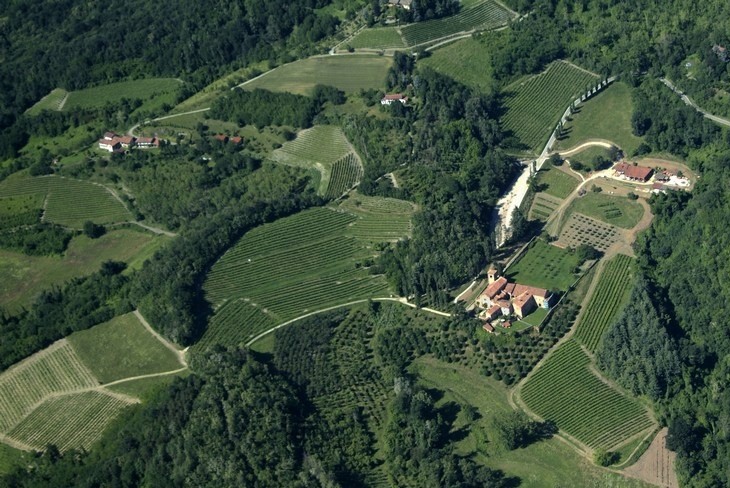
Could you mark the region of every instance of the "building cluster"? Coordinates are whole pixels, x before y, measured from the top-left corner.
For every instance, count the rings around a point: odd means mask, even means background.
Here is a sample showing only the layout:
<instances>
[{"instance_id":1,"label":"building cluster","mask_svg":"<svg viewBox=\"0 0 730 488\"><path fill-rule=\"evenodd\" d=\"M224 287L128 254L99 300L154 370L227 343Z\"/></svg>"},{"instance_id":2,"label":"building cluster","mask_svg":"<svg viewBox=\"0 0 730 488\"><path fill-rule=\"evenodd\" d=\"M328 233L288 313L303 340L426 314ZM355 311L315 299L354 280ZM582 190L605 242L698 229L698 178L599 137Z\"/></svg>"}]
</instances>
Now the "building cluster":
<instances>
[{"instance_id":1,"label":"building cluster","mask_svg":"<svg viewBox=\"0 0 730 488\"><path fill-rule=\"evenodd\" d=\"M150 138L146 137L120 136L113 132L106 132L103 137L103 138L98 141L98 148L110 152L124 152L124 150L134 147L142 148L142 149L159 147L160 143L160 140L154 137Z\"/></svg>"},{"instance_id":2,"label":"building cluster","mask_svg":"<svg viewBox=\"0 0 730 488\"><path fill-rule=\"evenodd\" d=\"M622 161L614 166L614 170L618 177L632 181L642 183L652 183L652 192L663 191L670 189L685 189L690 186L690 179L678 173L666 169L656 170L653 168L630 164Z\"/></svg>"},{"instance_id":3,"label":"building cluster","mask_svg":"<svg viewBox=\"0 0 730 488\"><path fill-rule=\"evenodd\" d=\"M495 324L507 328L512 325L508 318L514 316L520 320L540 308L549 309L553 304L553 296L548 290L541 288L515 283L510 283L506 277L500 275L495 267L491 266L488 271L488 286L477 299L477 305L483 310L478 316L485 321L484 329L493 333Z\"/></svg>"},{"instance_id":4,"label":"building cluster","mask_svg":"<svg viewBox=\"0 0 730 488\"><path fill-rule=\"evenodd\" d=\"M230 143L237 146L241 145L244 141L242 137L238 136L230 136L223 134L217 134L212 137L216 140L225 144Z\"/></svg>"}]
</instances>

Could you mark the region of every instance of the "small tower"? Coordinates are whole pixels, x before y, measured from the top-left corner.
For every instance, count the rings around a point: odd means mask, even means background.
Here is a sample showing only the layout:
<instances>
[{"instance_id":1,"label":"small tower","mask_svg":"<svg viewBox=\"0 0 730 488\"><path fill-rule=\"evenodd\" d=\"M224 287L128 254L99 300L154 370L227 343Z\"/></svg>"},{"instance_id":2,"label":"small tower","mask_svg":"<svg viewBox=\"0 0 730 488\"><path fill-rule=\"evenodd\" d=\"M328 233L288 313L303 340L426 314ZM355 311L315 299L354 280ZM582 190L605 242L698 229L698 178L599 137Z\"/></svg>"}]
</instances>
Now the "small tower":
<instances>
[{"instance_id":1,"label":"small tower","mask_svg":"<svg viewBox=\"0 0 730 488\"><path fill-rule=\"evenodd\" d=\"M489 285L490 284L494 283L499 277L499 272L497 268L496 268L494 264L491 264L487 271L488 281Z\"/></svg>"}]
</instances>

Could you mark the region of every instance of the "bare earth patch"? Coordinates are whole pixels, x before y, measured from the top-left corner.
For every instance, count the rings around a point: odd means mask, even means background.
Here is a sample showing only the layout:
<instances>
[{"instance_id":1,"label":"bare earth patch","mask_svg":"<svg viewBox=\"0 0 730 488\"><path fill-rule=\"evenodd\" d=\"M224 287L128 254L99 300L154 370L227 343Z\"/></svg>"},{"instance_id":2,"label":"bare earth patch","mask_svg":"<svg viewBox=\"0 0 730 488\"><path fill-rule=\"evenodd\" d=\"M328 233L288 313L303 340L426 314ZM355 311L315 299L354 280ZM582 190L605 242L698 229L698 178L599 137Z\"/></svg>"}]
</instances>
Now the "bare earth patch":
<instances>
[{"instance_id":1,"label":"bare earth patch","mask_svg":"<svg viewBox=\"0 0 730 488\"><path fill-rule=\"evenodd\" d=\"M667 429L663 428L657 435L645 453L639 459L635 464L623 470L626 475L659 486L669 488L675 488L679 486L677 477L675 471L675 464L676 454L666 448Z\"/></svg>"}]
</instances>

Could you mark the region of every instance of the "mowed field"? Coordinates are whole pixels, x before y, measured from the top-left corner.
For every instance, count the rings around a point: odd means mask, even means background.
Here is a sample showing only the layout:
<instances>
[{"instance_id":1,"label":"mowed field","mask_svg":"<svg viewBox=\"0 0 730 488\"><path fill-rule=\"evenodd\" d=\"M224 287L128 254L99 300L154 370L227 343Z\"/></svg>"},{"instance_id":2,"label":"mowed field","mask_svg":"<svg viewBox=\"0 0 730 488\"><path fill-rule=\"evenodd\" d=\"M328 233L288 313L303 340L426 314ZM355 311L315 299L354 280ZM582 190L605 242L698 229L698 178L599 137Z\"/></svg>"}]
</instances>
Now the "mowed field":
<instances>
[{"instance_id":1,"label":"mowed field","mask_svg":"<svg viewBox=\"0 0 730 488\"><path fill-rule=\"evenodd\" d=\"M431 68L444 75L449 76L468 86L487 93L492 92L495 87L491 65L491 58L488 45L484 42L471 38L465 38L434 50L429 56L418 61L418 65Z\"/></svg>"},{"instance_id":2,"label":"mowed field","mask_svg":"<svg viewBox=\"0 0 730 488\"><path fill-rule=\"evenodd\" d=\"M313 57L280 66L248 84L242 88L249 90L260 88L275 91L282 91L307 95L318 84L330 85L349 93L355 93L362 89L376 89L385 87L386 74L392 62L391 58L375 55L371 56L363 55L339 55L326 57Z\"/></svg>"},{"instance_id":3,"label":"mowed field","mask_svg":"<svg viewBox=\"0 0 730 488\"><path fill-rule=\"evenodd\" d=\"M506 88L506 101L507 111L503 119L503 127L513 133L528 150L539 152L552 134L559 120L572 101L598 80L597 76L588 73L566 62L558 61L549 65L546 71Z\"/></svg>"},{"instance_id":4,"label":"mowed field","mask_svg":"<svg viewBox=\"0 0 730 488\"><path fill-rule=\"evenodd\" d=\"M42 450L49 444L55 444L61 451L76 448L88 449L100 436L106 426L128 406L140 402L137 398L108 390L101 386L99 377L121 380L131 373L151 374L169 371L168 367L181 368L174 353L167 349L131 315L125 315L91 329L85 333L75 333L17 364L0 374L0 433L12 446ZM145 359L140 364L129 366L143 355ZM112 343L119 349L108 355Z\"/></svg>"},{"instance_id":5,"label":"mowed field","mask_svg":"<svg viewBox=\"0 0 730 488\"><path fill-rule=\"evenodd\" d=\"M644 213L643 207L635 201L630 200L626 197L609 195L602 193L588 192L583 196L572 201L566 213L577 212L621 228L630 229L637 225Z\"/></svg>"},{"instance_id":6,"label":"mowed field","mask_svg":"<svg viewBox=\"0 0 730 488\"><path fill-rule=\"evenodd\" d=\"M544 419L554 421L559 428L591 449L599 449L611 450L655 426L655 422L645 408L637 401L607 383L591 370L589 357L575 340L569 340L558 348L528 379L521 389L521 397L528 408Z\"/></svg>"},{"instance_id":7,"label":"mowed field","mask_svg":"<svg viewBox=\"0 0 730 488\"><path fill-rule=\"evenodd\" d=\"M407 45L412 46L422 44L463 32L492 29L506 24L514 18L514 14L492 0L486 0L464 8L457 14L449 17L410 24L401 28L401 34Z\"/></svg>"},{"instance_id":8,"label":"mowed field","mask_svg":"<svg viewBox=\"0 0 730 488\"><path fill-rule=\"evenodd\" d=\"M632 131L631 118L633 111L633 104L630 86L622 82L615 82L597 95L579 106L578 111L565 126L565 135L558 143L557 147L561 149L567 149L578 145L590 139L600 139L609 140L622 148L627 155L632 154L645 138L633 135Z\"/></svg>"},{"instance_id":9,"label":"mowed field","mask_svg":"<svg viewBox=\"0 0 730 488\"><path fill-rule=\"evenodd\" d=\"M551 290L566 290L579 277L572 272L578 264L578 257L573 253L548 243L541 239L536 239L525 253L519 260L510 266L505 272L508 279L521 284L539 287Z\"/></svg>"},{"instance_id":10,"label":"mowed field","mask_svg":"<svg viewBox=\"0 0 730 488\"><path fill-rule=\"evenodd\" d=\"M355 203L346 200L342 207L316 208L257 228L249 232L214 265L203 287L207 298L217 311L201 341L203 345L214 343L235 344L246 341L278 324L316 310L372 297L387 296L391 293L384 276L369 274L368 263L378 255L373 245L374 241L395 240L410 234L410 217L414 209L409 203L391 199L368 199L359 197L362 208L351 208Z\"/></svg>"},{"instance_id":11,"label":"mowed field","mask_svg":"<svg viewBox=\"0 0 730 488\"><path fill-rule=\"evenodd\" d=\"M541 190L546 193L560 199L565 199L577 188L580 182L577 178L553 166L548 164L537 173L537 180Z\"/></svg>"},{"instance_id":12,"label":"mowed field","mask_svg":"<svg viewBox=\"0 0 730 488\"><path fill-rule=\"evenodd\" d=\"M628 256L619 254L605 264L605 268L600 276L599 281L577 326L575 338L589 350L595 352L607 328L616 318L618 314L627 301L631 290L633 277L632 268L633 259Z\"/></svg>"},{"instance_id":13,"label":"mowed field","mask_svg":"<svg viewBox=\"0 0 730 488\"><path fill-rule=\"evenodd\" d=\"M93 239L80 235L73 238L63 256L31 256L18 252L0 249L0 305L12 313L16 312L22 307L31 305L34 298L42 290L61 285L74 277L87 275L98 270L104 261L111 260L126 262L132 268L140 267L143 261L171 239L167 237L136 229L120 229L108 232L100 238Z\"/></svg>"},{"instance_id":14,"label":"mowed field","mask_svg":"<svg viewBox=\"0 0 730 488\"><path fill-rule=\"evenodd\" d=\"M89 220L99 224L106 224L132 221L132 216L122 202L116 199L112 193L102 186L83 181L52 175L41 177L27 177L19 176L6 179L0 183L0 197L15 197L33 195L42 195L44 199L44 221L78 229L82 228L85 221Z\"/></svg>"},{"instance_id":15,"label":"mowed field","mask_svg":"<svg viewBox=\"0 0 730 488\"><path fill-rule=\"evenodd\" d=\"M173 104L183 83L179 80L172 78L151 78L147 79L125 81L69 92L57 88L29 109L28 113L35 114L43 110L56 110L71 111L75 109L94 108L102 107L110 102L119 102L122 98L133 99L139 99L145 102L141 108L148 109L157 108L165 103ZM61 101L66 98L65 104L61 107Z\"/></svg>"},{"instance_id":16,"label":"mowed field","mask_svg":"<svg viewBox=\"0 0 730 488\"><path fill-rule=\"evenodd\" d=\"M338 126L316 126L298 133L296 139L286 142L283 146L272 153L271 159L279 163L311 169L320 173L319 193L334 198L338 197L358 183L363 173L363 168L359 158Z\"/></svg>"}]
</instances>

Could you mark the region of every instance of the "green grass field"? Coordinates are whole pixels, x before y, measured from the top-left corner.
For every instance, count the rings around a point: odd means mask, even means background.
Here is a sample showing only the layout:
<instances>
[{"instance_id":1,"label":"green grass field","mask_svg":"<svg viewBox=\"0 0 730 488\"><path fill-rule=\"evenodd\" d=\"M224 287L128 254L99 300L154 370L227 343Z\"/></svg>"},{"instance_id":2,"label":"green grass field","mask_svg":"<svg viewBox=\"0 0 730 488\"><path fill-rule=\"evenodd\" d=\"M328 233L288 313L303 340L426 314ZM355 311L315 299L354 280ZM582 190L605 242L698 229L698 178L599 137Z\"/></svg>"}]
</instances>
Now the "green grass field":
<instances>
[{"instance_id":1,"label":"green grass field","mask_svg":"<svg viewBox=\"0 0 730 488\"><path fill-rule=\"evenodd\" d=\"M550 64L545 71L505 89L507 111L503 119L503 127L513 133L526 148L539 153L552 134L560 118L573 100L586 90L589 85L596 82L599 78L565 62L560 61Z\"/></svg>"},{"instance_id":2,"label":"green grass field","mask_svg":"<svg viewBox=\"0 0 730 488\"><path fill-rule=\"evenodd\" d=\"M0 197L11 197L33 195L42 195L45 199L45 208L44 221L55 223L80 230L87 219L100 224L118 223L132 220L132 215L121 202L102 186L83 181L51 175L43 177L25 177L21 176L8 178L0 183Z\"/></svg>"},{"instance_id":3,"label":"green grass field","mask_svg":"<svg viewBox=\"0 0 730 488\"><path fill-rule=\"evenodd\" d=\"M295 140L286 142L283 146L272 153L271 159L279 163L315 170L320 173L319 184L319 193L331 197L337 197L358 183L363 173L362 164L339 127L333 126L316 126L299 132Z\"/></svg>"},{"instance_id":4,"label":"green grass field","mask_svg":"<svg viewBox=\"0 0 730 488\"><path fill-rule=\"evenodd\" d=\"M401 28L402 36L408 46L413 46L427 43L462 32L491 29L504 25L514 18L513 14L495 2L486 0L463 9L455 15L449 17L410 24Z\"/></svg>"},{"instance_id":5,"label":"green grass field","mask_svg":"<svg viewBox=\"0 0 730 488\"><path fill-rule=\"evenodd\" d=\"M146 329L133 313L114 318L110 321L74 334L68 339L81 360L92 372L102 384L125 378L174 370L183 367L176 354L169 350Z\"/></svg>"},{"instance_id":6,"label":"green grass field","mask_svg":"<svg viewBox=\"0 0 730 488\"><path fill-rule=\"evenodd\" d=\"M17 227L39 223L43 212L43 195L39 194L31 194L12 197L0 197L0 230L9 229Z\"/></svg>"},{"instance_id":7,"label":"green grass field","mask_svg":"<svg viewBox=\"0 0 730 488\"><path fill-rule=\"evenodd\" d=\"M623 82L616 82L597 95L580 106L579 112L573 115L573 120L564 125L566 136L559 141L557 148L566 149L576 146L590 139L603 139L611 141L623 149L627 155L632 154L644 138L632 135L631 117L633 112L633 104L631 96L631 88Z\"/></svg>"},{"instance_id":8,"label":"green grass field","mask_svg":"<svg viewBox=\"0 0 730 488\"><path fill-rule=\"evenodd\" d=\"M316 310L369 297L387 296L391 293L383 276L369 274L366 264L378 254L372 247L372 237L395 237L394 232L399 228L399 236L404 237L410 232L410 222L402 218L384 228L376 228L377 221L404 209L400 201L385 201L382 210L376 212L372 203L367 217L361 212L349 212L341 208L319 208L306 211L257 228L249 232L214 265L203 287L207 298L218 310L219 317L214 316L211 322L210 338L203 337L202 342L213 342L216 337L228 337L235 343L249 339L279 323Z\"/></svg>"},{"instance_id":9,"label":"green grass field","mask_svg":"<svg viewBox=\"0 0 730 488\"><path fill-rule=\"evenodd\" d=\"M5 444L0 443L0 476L1 476L10 472L22 463L24 456L24 452L20 450L11 447Z\"/></svg>"},{"instance_id":10,"label":"green grass field","mask_svg":"<svg viewBox=\"0 0 730 488\"><path fill-rule=\"evenodd\" d=\"M615 446L654 426L654 421L640 403L610 386L591 371L589 357L575 340L570 340L558 348L534 373L522 387L521 398L529 408L543 418L554 421L560 429L592 449L600 448L610 450Z\"/></svg>"},{"instance_id":11,"label":"green grass field","mask_svg":"<svg viewBox=\"0 0 730 488\"><path fill-rule=\"evenodd\" d=\"M396 27L380 27L378 28L368 28L361 31L357 35L347 42L347 45L357 49L362 48L380 49L393 48L405 48L405 43L398 32Z\"/></svg>"},{"instance_id":12,"label":"green grass field","mask_svg":"<svg viewBox=\"0 0 730 488\"><path fill-rule=\"evenodd\" d=\"M567 215L573 212L578 212L602 221L622 228L629 229L633 228L642 218L644 211L643 207L635 201L630 200L626 197L608 195L604 193L589 192L582 197L573 200L566 212Z\"/></svg>"},{"instance_id":13,"label":"green grass field","mask_svg":"<svg viewBox=\"0 0 730 488\"><path fill-rule=\"evenodd\" d=\"M116 102L123 98L140 99L147 101L143 106L146 110L166 103L170 104L174 103L178 92L182 86L182 82L172 78L152 78L146 79L119 82L71 92L64 107L64 112L79 108L89 108L102 107L110 102Z\"/></svg>"},{"instance_id":14,"label":"green grass field","mask_svg":"<svg viewBox=\"0 0 730 488\"><path fill-rule=\"evenodd\" d=\"M508 279L521 284L545 288L549 290L554 289L565 291L579 277L572 272L578 264L578 258L575 254L548 243L541 239L536 239L522 257L508 268L505 273Z\"/></svg>"},{"instance_id":15,"label":"green grass field","mask_svg":"<svg viewBox=\"0 0 730 488\"><path fill-rule=\"evenodd\" d=\"M167 242L170 238L132 229L113 230L98 239L90 239L83 235L76 236L71 241L67 250L63 256L29 256L19 252L0 250L0 305L12 312L17 312L21 307L30 305L38 293L53 286L59 286L74 277L87 275L98 270L102 262L109 260L124 261L137 268L142 264L141 258L148 257Z\"/></svg>"},{"instance_id":16,"label":"green grass field","mask_svg":"<svg viewBox=\"0 0 730 488\"><path fill-rule=\"evenodd\" d=\"M544 186L541 190L548 194L564 200L576 189L580 182L577 178L547 163L538 173L537 177L539 185Z\"/></svg>"},{"instance_id":17,"label":"green grass field","mask_svg":"<svg viewBox=\"0 0 730 488\"><path fill-rule=\"evenodd\" d=\"M56 88L40 100L29 109L26 111L30 115L36 115L45 110L58 111L62 102L70 92L60 88Z\"/></svg>"},{"instance_id":18,"label":"green grass field","mask_svg":"<svg viewBox=\"0 0 730 488\"><path fill-rule=\"evenodd\" d=\"M283 91L301 94L309 94L316 84L321 84L334 86L348 93L354 93L362 89L374 89L385 88L385 80L387 72L392 62L390 58L381 56L353 55L341 55L325 57L314 57L301 60L281 66L243 87L249 90L261 88L273 91Z\"/></svg>"},{"instance_id":19,"label":"green grass field","mask_svg":"<svg viewBox=\"0 0 730 488\"><path fill-rule=\"evenodd\" d=\"M495 88L491 64L490 50L486 43L472 38L465 38L436 49L427 57L418 61L418 65L431 68L444 75L451 77L468 86L490 94Z\"/></svg>"},{"instance_id":20,"label":"green grass field","mask_svg":"<svg viewBox=\"0 0 730 488\"><path fill-rule=\"evenodd\" d=\"M606 263L604 271L600 276L599 281L577 326L575 338L592 352L595 352L606 330L616 318L618 314L629 298L633 278L632 269L633 258L619 254Z\"/></svg>"},{"instance_id":21,"label":"green grass field","mask_svg":"<svg viewBox=\"0 0 730 488\"><path fill-rule=\"evenodd\" d=\"M592 169L594 159L600 157L611 160L610 154L608 149L602 147L592 146L594 147L589 147L571 156L567 157L568 161L572 164L577 160L586 166L585 170L589 170Z\"/></svg>"},{"instance_id":22,"label":"green grass field","mask_svg":"<svg viewBox=\"0 0 730 488\"><path fill-rule=\"evenodd\" d=\"M429 357L422 357L415 362L413 368L418 374L420 384L429 389L437 389L445 393L436 406L443 406L452 402L463 406L470 405L477 409L480 415L476 421L468 422L461 411L452 430L453 435L464 433L464 437L455 444L457 453L464 456L473 456L476 461L520 478L520 487L528 488L567 487L606 487L623 488L648 486L638 481L625 478L620 475L597 468L560 439L554 438L536 442L526 447L510 451L501 450L490 441L497 435L492 432L491 418L497 413L505 413L512 410L508 401L509 391L503 384L459 364L448 364Z\"/></svg>"}]
</instances>

